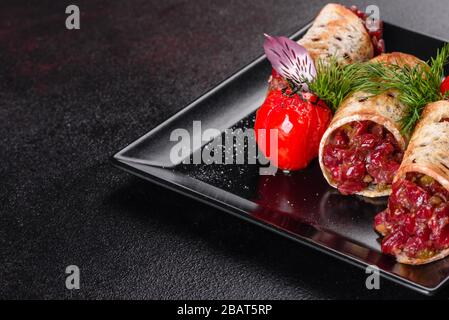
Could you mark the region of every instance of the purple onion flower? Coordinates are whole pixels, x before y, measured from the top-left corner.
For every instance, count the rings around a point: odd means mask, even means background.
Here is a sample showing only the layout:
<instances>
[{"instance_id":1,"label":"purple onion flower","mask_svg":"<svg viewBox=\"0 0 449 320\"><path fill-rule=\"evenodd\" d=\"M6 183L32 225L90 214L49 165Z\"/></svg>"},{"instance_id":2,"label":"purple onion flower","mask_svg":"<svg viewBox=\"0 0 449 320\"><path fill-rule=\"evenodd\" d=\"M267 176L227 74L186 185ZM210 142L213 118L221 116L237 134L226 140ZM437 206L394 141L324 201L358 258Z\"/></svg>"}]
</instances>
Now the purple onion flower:
<instances>
[{"instance_id":1,"label":"purple onion flower","mask_svg":"<svg viewBox=\"0 0 449 320\"><path fill-rule=\"evenodd\" d=\"M266 40L265 38L264 47L265 53L273 68L283 77L291 81L295 84L302 88L303 91L308 91L308 87L304 80L311 81L316 77L316 69L313 60L304 47L293 41L285 37L272 37L266 34L265 33Z\"/></svg>"}]
</instances>

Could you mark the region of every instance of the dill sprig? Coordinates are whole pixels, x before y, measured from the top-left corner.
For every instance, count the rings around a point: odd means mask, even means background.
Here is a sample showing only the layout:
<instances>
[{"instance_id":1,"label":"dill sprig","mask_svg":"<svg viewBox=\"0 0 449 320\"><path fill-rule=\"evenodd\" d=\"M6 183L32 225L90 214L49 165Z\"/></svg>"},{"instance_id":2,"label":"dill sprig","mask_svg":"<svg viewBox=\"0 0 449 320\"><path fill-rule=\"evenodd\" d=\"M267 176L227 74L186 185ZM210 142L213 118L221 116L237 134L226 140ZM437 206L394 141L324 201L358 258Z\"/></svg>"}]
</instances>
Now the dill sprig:
<instances>
[{"instance_id":1,"label":"dill sprig","mask_svg":"<svg viewBox=\"0 0 449 320\"><path fill-rule=\"evenodd\" d=\"M424 107L429 103L448 98L441 93L440 88L442 78L444 74L444 68L449 61L449 44L445 44L437 53L436 57L424 64L419 64L413 67L407 65L401 66L396 64L390 65L379 63L369 63L365 64L362 71L358 73L359 77L356 91L362 91L377 95L387 91L394 90L399 93L398 98L407 108L404 116L401 120L401 127L403 134L408 135L411 133L419 120Z\"/></svg>"},{"instance_id":2,"label":"dill sprig","mask_svg":"<svg viewBox=\"0 0 449 320\"><path fill-rule=\"evenodd\" d=\"M357 89L360 83L360 73L363 69L361 63L357 63L346 65L342 65L338 63L337 59L334 57L326 61L318 60L316 66L317 74L315 78L309 81L304 78L304 82L308 85L309 90L318 96L322 100L335 112L346 97Z\"/></svg>"},{"instance_id":3,"label":"dill sprig","mask_svg":"<svg viewBox=\"0 0 449 320\"><path fill-rule=\"evenodd\" d=\"M309 91L315 94L322 100L335 112L347 96L357 91L362 91L372 95L376 95L393 90L398 92L398 98L407 108L405 115L401 120L401 131L406 135L410 134L419 120L424 107L429 103L449 98L449 92L444 95L439 91L445 67L449 62L449 44L445 44L430 61L412 67L407 65L400 66L396 64L372 63L355 63L347 65L341 65L334 57L326 61L318 60L316 64L317 76L311 80L301 79L308 87ZM290 87L293 93L298 93L302 89L289 80Z\"/></svg>"}]
</instances>

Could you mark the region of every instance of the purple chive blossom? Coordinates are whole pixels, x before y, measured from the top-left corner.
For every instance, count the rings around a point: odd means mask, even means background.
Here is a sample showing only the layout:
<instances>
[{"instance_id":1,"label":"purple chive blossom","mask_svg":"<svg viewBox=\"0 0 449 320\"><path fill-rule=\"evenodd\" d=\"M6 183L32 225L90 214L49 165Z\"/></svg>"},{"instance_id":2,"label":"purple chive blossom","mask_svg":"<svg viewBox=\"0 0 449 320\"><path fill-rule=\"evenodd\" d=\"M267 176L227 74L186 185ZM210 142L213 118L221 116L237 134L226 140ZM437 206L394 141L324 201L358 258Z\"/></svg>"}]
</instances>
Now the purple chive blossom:
<instances>
[{"instance_id":1,"label":"purple chive blossom","mask_svg":"<svg viewBox=\"0 0 449 320\"><path fill-rule=\"evenodd\" d=\"M316 75L316 69L313 60L304 47L293 41L285 37L272 37L266 34L265 35L266 39L264 43L264 47L265 53L273 68L283 77L293 82L297 85L302 87L302 90L307 91L308 87L304 80L306 79L310 82Z\"/></svg>"}]
</instances>

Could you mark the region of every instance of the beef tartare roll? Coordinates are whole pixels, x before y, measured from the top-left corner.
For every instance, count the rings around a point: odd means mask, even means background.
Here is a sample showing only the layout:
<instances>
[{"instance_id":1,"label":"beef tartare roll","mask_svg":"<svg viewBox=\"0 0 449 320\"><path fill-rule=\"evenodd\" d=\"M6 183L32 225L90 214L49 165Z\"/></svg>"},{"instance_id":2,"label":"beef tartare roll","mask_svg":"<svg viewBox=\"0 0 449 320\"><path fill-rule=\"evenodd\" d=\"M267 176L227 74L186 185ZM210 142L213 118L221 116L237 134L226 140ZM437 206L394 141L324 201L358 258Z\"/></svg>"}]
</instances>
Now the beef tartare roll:
<instances>
[{"instance_id":1,"label":"beef tartare roll","mask_svg":"<svg viewBox=\"0 0 449 320\"><path fill-rule=\"evenodd\" d=\"M311 27L302 39L297 42L305 48L316 63L320 59L324 60L334 57L342 64L347 64L357 62L362 62L370 60L378 50L378 44L382 35L382 27L376 32L369 32L365 26L365 22L362 18L366 17L362 12L359 17L356 12L352 11L344 6L337 4L328 4L319 13Z\"/></svg>"},{"instance_id":2,"label":"beef tartare roll","mask_svg":"<svg viewBox=\"0 0 449 320\"><path fill-rule=\"evenodd\" d=\"M416 265L429 263L443 258L449 255L449 101L439 101L427 105L414 132L395 180L391 197L389 199L388 208L377 216L375 220L375 229L385 237L382 243L382 252L395 256L400 263Z\"/></svg>"},{"instance_id":3,"label":"beef tartare roll","mask_svg":"<svg viewBox=\"0 0 449 320\"><path fill-rule=\"evenodd\" d=\"M391 192L391 185L401 163L408 139L401 131L401 120L405 115L407 108L398 98L398 93L394 91L388 91L375 96L364 92L356 92L345 99L337 111L329 127L321 140L319 154L320 165L324 176L331 186L338 188L342 194L355 194L370 197L388 196ZM400 53L381 54L370 62L413 67L424 62L411 55Z\"/></svg>"}]
</instances>

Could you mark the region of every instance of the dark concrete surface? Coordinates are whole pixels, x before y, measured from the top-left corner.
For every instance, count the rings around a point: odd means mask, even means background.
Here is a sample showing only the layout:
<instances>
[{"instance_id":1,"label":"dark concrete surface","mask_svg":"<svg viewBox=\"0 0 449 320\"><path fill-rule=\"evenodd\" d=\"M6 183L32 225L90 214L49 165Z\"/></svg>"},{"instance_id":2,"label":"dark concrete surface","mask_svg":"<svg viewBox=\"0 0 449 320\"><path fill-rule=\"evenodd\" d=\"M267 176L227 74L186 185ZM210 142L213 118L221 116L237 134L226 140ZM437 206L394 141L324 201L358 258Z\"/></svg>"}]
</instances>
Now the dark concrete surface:
<instances>
[{"instance_id":1,"label":"dark concrete surface","mask_svg":"<svg viewBox=\"0 0 449 320\"><path fill-rule=\"evenodd\" d=\"M366 291L363 271L301 246L223 213L135 178L112 167L109 161L111 155L142 135L262 53L262 33L290 34L308 22L327 1L277 0L231 0L99 1L76 1L82 11L80 31L65 30L65 8L70 1L39 1L3 0L0 7L0 298L186 299L371 299L421 298L422 296L383 280L379 292ZM384 19L404 27L449 39L449 1L397 1L377 0L373 1L343 1L347 4L378 4ZM81 291L68 291L65 287L65 266L76 264L81 268ZM447 287L436 297L447 298L449 291Z\"/></svg>"}]
</instances>

